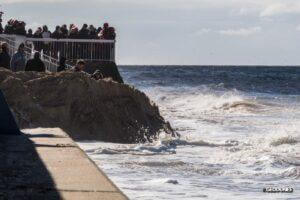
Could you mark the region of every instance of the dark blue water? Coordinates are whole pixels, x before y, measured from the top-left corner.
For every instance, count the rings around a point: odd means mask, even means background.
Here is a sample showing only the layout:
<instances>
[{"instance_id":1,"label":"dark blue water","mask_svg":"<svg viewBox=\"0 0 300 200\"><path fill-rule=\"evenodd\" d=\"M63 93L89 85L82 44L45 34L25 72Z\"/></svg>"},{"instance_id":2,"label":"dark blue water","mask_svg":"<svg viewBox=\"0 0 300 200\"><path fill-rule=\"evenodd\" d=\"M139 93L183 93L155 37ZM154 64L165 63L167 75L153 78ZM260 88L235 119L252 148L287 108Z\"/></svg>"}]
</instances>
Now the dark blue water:
<instances>
[{"instance_id":1,"label":"dark blue water","mask_svg":"<svg viewBox=\"0 0 300 200\"><path fill-rule=\"evenodd\" d=\"M137 87L169 86L175 87L179 86L196 87L200 85L223 86L218 89L235 89L246 92L273 93L294 95L292 94L300 94L300 67L233 67L225 66L227 67L217 66L120 66L120 71L127 83L135 85Z\"/></svg>"}]
</instances>

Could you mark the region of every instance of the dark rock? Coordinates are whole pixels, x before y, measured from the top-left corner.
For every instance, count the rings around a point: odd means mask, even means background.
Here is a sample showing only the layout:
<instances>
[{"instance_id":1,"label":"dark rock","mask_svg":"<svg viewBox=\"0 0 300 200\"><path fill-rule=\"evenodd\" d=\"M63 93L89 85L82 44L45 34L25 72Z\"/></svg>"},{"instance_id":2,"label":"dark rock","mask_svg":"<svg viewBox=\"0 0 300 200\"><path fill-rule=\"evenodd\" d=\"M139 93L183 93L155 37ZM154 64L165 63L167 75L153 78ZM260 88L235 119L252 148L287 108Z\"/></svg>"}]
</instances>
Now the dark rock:
<instances>
[{"instance_id":1,"label":"dark rock","mask_svg":"<svg viewBox=\"0 0 300 200\"><path fill-rule=\"evenodd\" d=\"M19 128L18 127L12 114L1 90L0 91L0 135L16 135L20 134Z\"/></svg>"},{"instance_id":2,"label":"dark rock","mask_svg":"<svg viewBox=\"0 0 300 200\"><path fill-rule=\"evenodd\" d=\"M40 73L32 72L22 72L14 73L0 67L0 86L15 116L20 128L30 128L43 127L48 128L59 127L69 134L73 139L96 140L121 143L133 143L150 141L158 136L159 132L163 131L173 135L173 131L169 124L161 117L157 106L153 104L145 94L125 84L120 84L113 81L105 80L95 80L91 78L85 73L64 72L55 74Z\"/></svg>"},{"instance_id":3,"label":"dark rock","mask_svg":"<svg viewBox=\"0 0 300 200\"><path fill-rule=\"evenodd\" d=\"M84 71L90 74L93 74L97 69L103 76L103 78L110 78L115 81L119 83L124 83L122 78L120 74L117 66L114 62L106 61L96 61L91 62L86 62L86 68Z\"/></svg>"}]
</instances>

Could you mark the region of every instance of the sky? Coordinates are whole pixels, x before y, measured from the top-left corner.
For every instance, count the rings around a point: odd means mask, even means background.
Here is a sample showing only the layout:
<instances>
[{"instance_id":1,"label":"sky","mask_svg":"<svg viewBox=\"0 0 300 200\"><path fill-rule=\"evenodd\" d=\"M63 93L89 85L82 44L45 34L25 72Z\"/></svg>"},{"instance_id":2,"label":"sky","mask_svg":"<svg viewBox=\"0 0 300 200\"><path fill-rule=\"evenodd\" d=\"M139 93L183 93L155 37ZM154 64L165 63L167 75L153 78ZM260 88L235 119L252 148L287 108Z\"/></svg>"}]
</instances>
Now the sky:
<instances>
[{"instance_id":1,"label":"sky","mask_svg":"<svg viewBox=\"0 0 300 200\"><path fill-rule=\"evenodd\" d=\"M300 0L0 0L1 9L5 12L4 21L13 18L26 21L27 27L34 28L46 24L53 30L56 25L75 23L80 27L84 23L102 26L103 22L108 22L117 29L117 63L135 65L300 65Z\"/></svg>"}]
</instances>

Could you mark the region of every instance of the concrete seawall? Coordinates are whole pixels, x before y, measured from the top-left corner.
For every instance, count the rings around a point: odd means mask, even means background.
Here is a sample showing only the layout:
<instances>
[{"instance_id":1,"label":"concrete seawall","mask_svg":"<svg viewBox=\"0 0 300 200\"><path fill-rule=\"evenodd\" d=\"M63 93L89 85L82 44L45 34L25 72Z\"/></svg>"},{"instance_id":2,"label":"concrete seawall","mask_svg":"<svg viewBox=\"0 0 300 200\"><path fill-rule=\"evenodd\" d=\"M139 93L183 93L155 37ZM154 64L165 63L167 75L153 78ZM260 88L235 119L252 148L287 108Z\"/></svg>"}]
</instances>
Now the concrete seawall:
<instances>
[{"instance_id":1,"label":"concrete seawall","mask_svg":"<svg viewBox=\"0 0 300 200\"><path fill-rule=\"evenodd\" d=\"M96 199L107 200L123 200L128 199L87 156L68 135L59 129L35 129L33 130L23 130L24 134L18 135L0 135L0 158L1 162L0 169L0 200L5 199L60 199L85 200Z\"/></svg>"}]
</instances>

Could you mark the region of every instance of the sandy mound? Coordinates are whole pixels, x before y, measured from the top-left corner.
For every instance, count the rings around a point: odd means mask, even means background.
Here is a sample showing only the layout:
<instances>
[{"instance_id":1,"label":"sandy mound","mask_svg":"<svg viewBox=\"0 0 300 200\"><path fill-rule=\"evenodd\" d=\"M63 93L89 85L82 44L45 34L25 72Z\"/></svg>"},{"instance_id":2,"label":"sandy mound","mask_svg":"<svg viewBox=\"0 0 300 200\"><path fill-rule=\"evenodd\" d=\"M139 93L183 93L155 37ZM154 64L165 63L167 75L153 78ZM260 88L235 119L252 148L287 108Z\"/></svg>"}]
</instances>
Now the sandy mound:
<instances>
[{"instance_id":1,"label":"sandy mound","mask_svg":"<svg viewBox=\"0 0 300 200\"><path fill-rule=\"evenodd\" d=\"M16 73L0 68L0 86L21 128L52 127L60 127L70 135L73 139L95 140L99 140L111 142L126 143L144 142L156 137L161 130L173 135L173 132L168 122L167 124L159 113L158 107L152 103L145 94L127 85L105 80L96 81L83 73L64 72L56 74L52 74L29 72L20 72Z\"/></svg>"}]
</instances>

